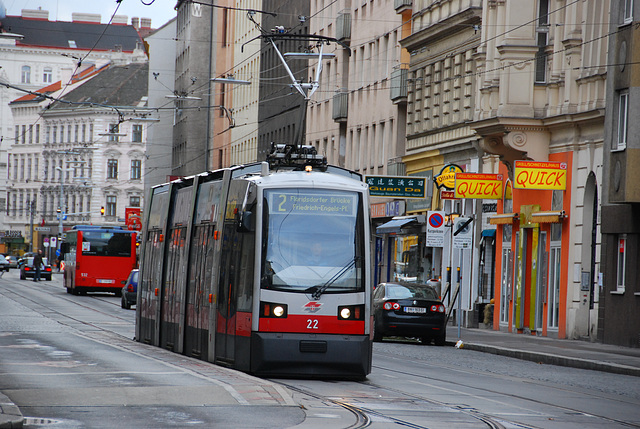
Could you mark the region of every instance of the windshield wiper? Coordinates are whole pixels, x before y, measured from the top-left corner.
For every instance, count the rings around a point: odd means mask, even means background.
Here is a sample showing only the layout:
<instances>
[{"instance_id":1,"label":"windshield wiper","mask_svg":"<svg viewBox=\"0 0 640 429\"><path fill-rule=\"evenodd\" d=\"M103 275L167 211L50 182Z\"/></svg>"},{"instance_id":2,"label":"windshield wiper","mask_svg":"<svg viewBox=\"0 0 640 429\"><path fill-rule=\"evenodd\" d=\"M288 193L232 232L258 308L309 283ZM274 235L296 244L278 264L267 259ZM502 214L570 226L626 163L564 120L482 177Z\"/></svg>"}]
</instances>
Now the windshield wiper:
<instances>
[{"instance_id":1,"label":"windshield wiper","mask_svg":"<svg viewBox=\"0 0 640 429\"><path fill-rule=\"evenodd\" d=\"M355 266L356 262L360 257L355 256L349 263L343 267L326 282L322 285L316 285L309 288L305 290L305 293L311 293L313 299L317 300L329 287L350 270L351 268Z\"/></svg>"}]
</instances>

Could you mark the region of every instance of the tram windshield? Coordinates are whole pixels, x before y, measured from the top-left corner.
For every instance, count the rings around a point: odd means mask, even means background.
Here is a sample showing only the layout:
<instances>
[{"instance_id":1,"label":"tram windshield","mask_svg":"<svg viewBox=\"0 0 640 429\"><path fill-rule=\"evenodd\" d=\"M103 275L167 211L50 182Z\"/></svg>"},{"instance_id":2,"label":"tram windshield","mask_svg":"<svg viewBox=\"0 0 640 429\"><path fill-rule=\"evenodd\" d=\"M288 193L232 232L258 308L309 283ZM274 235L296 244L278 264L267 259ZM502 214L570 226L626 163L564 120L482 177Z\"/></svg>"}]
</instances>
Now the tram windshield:
<instances>
[{"instance_id":1,"label":"tram windshield","mask_svg":"<svg viewBox=\"0 0 640 429\"><path fill-rule=\"evenodd\" d=\"M264 197L261 284L263 288L303 292L311 290L323 293L359 291L364 287L363 273L364 241L363 232L364 224L359 193L332 190L301 189L265 190Z\"/></svg>"}]
</instances>

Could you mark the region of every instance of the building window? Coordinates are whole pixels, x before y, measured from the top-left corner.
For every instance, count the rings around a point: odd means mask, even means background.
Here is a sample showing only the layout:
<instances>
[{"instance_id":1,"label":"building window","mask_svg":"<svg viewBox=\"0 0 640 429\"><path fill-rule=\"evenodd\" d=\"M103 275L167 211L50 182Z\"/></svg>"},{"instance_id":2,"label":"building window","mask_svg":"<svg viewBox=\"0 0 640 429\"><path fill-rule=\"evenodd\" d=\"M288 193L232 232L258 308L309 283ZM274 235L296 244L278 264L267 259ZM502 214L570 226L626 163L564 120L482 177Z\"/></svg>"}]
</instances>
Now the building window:
<instances>
[{"instance_id":1,"label":"building window","mask_svg":"<svg viewBox=\"0 0 640 429\"><path fill-rule=\"evenodd\" d=\"M616 291L620 293L624 292L625 288L626 256L627 239L626 234L618 235L617 250L616 254L617 256L616 285Z\"/></svg>"},{"instance_id":2,"label":"building window","mask_svg":"<svg viewBox=\"0 0 640 429\"><path fill-rule=\"evenodd\" d=\"M546 83L547 54L546 49L548 42L548 38L549 20L548 16L549 12L549 0L540 0L538 11L538 21L536 29L536 41L538 48L535 61L535 83Z\"/></svg>"},{"instance_id":3,"label":"building window","mask_svg":"<svg viewBox=\"0 0 640 429\"><path fill-rule=\"evenodd\" d=\"M142 142L142 125L133 125L132 130L132 142L136 142L138 143Z\"/></svg>"},{"instance_id":4,"label":"building window","mask_svg":"<svg viewBox=\"0 0 640 429\"><path fill-rule=\"evenodd\" d=\"M627 89L623 91L619 92L618 101L618 116L617 137L613 141L613 150L625 150L627 141L628 119L628 108L629 94Z\"/></svg>"},{"instance_id":5,"label":"building window","mask_svg":"<svg viewBox=\"0 0 640 429\"><path fill-rule=\"evenodd\" d=\"M21 83L26 84L30 84L31 67L26 65L21 67Z\"/></svg>"},{"instance_id":6,"label":"building window","mask_svg":"<svg viewBox=\"0 0 640 429\"><path fill-rule=\"evenodd\" d=\"M35 143L38 144L40 143L40 124L36 124L35 131Z\"/></svg>"},{"instance_id":7,"label":"building window","mask_svg":"<svg viewBox=\"0 0 640 429\"><path fill-rule=\"evenodd\" d=\"M105 215L108 216L116 216L117 197L115 196L107 196L106 201L106 206Z\"/></svg>"},{"instance_id":8,"label":"building window","mask_svg":"<svg viewBox=\"0 0 640 429\"><path fill-rule=\"evenodd\" d=\"M82 137L81 141L84 142L86 141L86 124L82 124Z\"/></svg>"},{"instance_id":9,"label":"building window","mask_svg":"<svg viewBox=\"0 0 640 429\"><path fill-rule=\"evenodd\" d=\"M130 199L130 207L140 207L141 202L141 198L138 196L131 196Z\"/></svg>"},{"instance_id":10,"label":"building window","mask_svg":"<svg viewBox=\"0 0 640 429\"><path fill-rule=\"evenodd\" d=\"M47 143L47 144L51 142L51 128L48 124L45 129L45 143Z\"/></svg>"},{"instance_id":11,"label":"building window","mask_svg":"<svg viewBox=\"0 0 640 429\"><path fill-rule=\"evenodd\" d=\"M634 0L623 0L623 21L625 24L630 23L633 21L633 6Z\"/></svg>"},{"instance_id":12,"label":"building window","mask_svg":"<svg viewBox=\"0 0 640 429\"><path fill-rule=\"evenodd\" d=\"M137 180L141 179L141 165L142 161L140 160L132 160L131 163L131 177L129 177L133 180Z\"/></svg>"},{"instance_id":13,"label":"building window","mask_svg":"<svg viewBox=\"0 0 640 429\"><path fill-rule=\"evenodd\" d=\"M119 140L119 135L118 137L119 131L119 124L115 123L117 124L110 124L109 126L108 137L108 141L111 142L118 142Z\"/></svg>"},{"instance_id":14,"label":"building window","mask_svg":"<svg viewBox=\"0 0 640 429\"><path fill-rule=\"evenodd\" d=\"M46 83L52 83L52 68L48 67L45 67L43 70L43 82Z\"/></svg>"},{"instance_id":15,"label":"building window","mask_svg":"<svg viewBox=\"0 0 640 429\"><path fill-rule=\"evenodd\" d=\"M114 159L109 159L107 163L107 179L117 179L118 177L118 161Z\"/></svg>"}]
</instances>

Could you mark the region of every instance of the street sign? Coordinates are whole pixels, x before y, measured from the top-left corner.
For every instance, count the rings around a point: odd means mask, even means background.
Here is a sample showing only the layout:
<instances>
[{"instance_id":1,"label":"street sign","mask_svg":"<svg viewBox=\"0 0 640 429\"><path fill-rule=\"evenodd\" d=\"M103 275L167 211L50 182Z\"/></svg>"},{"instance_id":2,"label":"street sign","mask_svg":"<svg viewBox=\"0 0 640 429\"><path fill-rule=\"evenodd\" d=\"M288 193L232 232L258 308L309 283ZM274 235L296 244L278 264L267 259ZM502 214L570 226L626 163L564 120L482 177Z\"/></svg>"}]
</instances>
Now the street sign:
<instances>
[{"instance_id":1,"label":"street sign","mask_svg":"<svg viewBox=\"0 0 640 429\"><path fill-rule=\"evenodd\" d=\"M427 247L444 247L445 235L445 211L427 211L426 238L425 242Z\"/></svg>"},{"instance_id":2,"label":"street sign","mask_svg":"<svg viewBox=\"0 0 640 429\"><path fill-rule=\"evenodd\" d=\"M43 246L46 248L47 247L49 247L49 242L43 242Z\"/></svg>"},{"instance_id":3,"label":"street sign","mask_svg":"<svg viewBox=\"0 0 640 429\"><path fill-rule=\"evenodd\" d=\"M404 198L424 198L426 189L425 185L426 179L421 177L401 176L365 176L365 180L369 187L369 192L370 196Z\"/></svg>"},{"instance_id":4,"label":"street sign","mask_svg":"<svg viewBox=\"0 0 640 429\"><path fill-rule=\"evenodd\" d=\"M454 219L453 232L453 249L470 249L472 246L472 231L473 233L472 222L473 218L465 217L458 217Z\"/></svg>"},{"instance_id":5,"label":"street sign","mask_svg":"<svg viewBox=\"0 0 640 429\"><path fill-rule=\"evenodd\" d=\"M50 240L51 246L54 247L57 245L57 238L52 236Z\"/></svg>"}]
</instances>

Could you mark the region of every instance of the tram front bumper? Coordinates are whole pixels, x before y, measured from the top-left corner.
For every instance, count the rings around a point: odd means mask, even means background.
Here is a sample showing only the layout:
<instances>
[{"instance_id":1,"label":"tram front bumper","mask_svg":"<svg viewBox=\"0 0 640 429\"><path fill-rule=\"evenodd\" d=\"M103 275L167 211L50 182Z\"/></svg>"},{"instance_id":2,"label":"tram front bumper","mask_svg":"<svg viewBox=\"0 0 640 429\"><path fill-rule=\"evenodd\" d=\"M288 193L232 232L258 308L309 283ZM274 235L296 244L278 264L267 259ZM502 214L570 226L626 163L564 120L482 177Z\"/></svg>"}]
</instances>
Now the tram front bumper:
<instances>
[{"instance_id":1,"label":"tram front bumper","mask_svg":"<svg viewBox=\"0 0 640 429\"><path fill-rule=\"evenodd\" d=\"M258 332L252 334L251 343L251 372L259 376L356 378L364 378L371 370L372 343L367 335L312 334L272 333Z\"/></svg>"}]
</instances>

